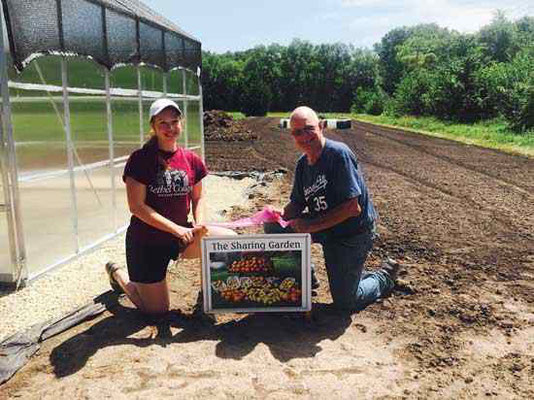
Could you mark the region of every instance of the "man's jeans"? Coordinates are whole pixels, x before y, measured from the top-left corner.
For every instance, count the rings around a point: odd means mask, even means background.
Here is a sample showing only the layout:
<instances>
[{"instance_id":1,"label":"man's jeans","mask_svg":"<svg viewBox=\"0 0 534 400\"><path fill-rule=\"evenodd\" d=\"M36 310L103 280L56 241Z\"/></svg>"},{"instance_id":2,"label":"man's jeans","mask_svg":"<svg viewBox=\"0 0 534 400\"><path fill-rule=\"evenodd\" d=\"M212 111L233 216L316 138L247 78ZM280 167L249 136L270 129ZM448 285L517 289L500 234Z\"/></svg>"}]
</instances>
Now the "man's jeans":
<instances>
[{"instance_id":1,"label":"man's jeans","mask_svg":"<svg viewBox=\"0 0 534 400\"><path fill-rule=\"evenodd\" d=\"M376 235L374 231L370 231L349 237L332 240L320 234L312 234L313 241L322 245L329 282L330 289L334 304L338 308L346 310L361 310L387 293L393 288L394 283L384 271L364 272L363 270L366 259L373 245L373 240ZM291 227L283 228L277 223L265 223L264 228L265 233L293 233Z\"/></svg>"}]
</instances>

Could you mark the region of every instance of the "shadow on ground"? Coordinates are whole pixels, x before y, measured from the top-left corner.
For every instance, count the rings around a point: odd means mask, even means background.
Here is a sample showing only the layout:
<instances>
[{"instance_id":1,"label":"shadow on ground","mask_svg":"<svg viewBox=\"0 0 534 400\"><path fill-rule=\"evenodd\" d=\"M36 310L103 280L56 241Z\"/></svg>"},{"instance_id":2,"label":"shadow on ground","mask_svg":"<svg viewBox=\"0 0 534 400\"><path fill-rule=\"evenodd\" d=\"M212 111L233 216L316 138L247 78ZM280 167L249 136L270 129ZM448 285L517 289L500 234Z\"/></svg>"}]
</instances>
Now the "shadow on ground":
<instances>
[{"instance_id":1,"label":"shadow on ground","mask_svg":"<svg viewBox=\"0 0 534 400\"><path fill-rule=\"evenodd\" d=\"M191 314L183 314L178 310L169 312L167 316L156 322L147 320L142 314L133 309L110 303L108 308L112 315L94 324L87 329L64 341L52 350L50 360L56 377L65 377L75 373L84 367L90 357L105 347L128 344L140 347L157 346L164 347L174 343L188 343L206 340L217 341L215 353L218 358L238 360L252 352L258 344L263 343L269 348L273 356L281 362L285 362L294 358L303 358L314 357L322 348L317 344L326 339L335 340L343 334L352 321L350 313L343 313L334 309L328 304L315 303L311 317L307 317L303 314L276 314L272 313L252 314L226 322L215 323L209 318L192 316ZM152 332L146 337L135 337L148 326L152 328ZM180 328L178 332L173 335L171 328Z\"/></svg>"}]
</instances>

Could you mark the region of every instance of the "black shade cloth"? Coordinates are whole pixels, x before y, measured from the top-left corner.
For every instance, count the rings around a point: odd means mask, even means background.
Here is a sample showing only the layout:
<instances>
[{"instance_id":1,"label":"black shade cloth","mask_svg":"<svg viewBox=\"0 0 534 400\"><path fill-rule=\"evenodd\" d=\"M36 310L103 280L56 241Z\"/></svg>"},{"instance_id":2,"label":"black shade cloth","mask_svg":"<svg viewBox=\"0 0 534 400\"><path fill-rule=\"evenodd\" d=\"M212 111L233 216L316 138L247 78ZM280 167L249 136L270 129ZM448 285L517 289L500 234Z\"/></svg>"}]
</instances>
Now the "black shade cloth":
<instances>
[{"instance_id":1,"label":"black shade cloth","mask_svg":"<svg viewBox=\"0 0 534 400\"><path fill-rule=\"evenodd\" d=\"M61 318L34 325L26 331L14 334L0 343L0 385L8 380L21 368L27 363L30 358L40 347L41 342L105 311L106 307L104 303L100 302L98 297L93 302L78 309Z\"/></svg>"},{"instance_id":2,"label":"black shade cloth","mask_svg":"<svg viewBox=\"0 0 534 400\"><path fill-rule=\"evenodd\" d=\"M20 72L36 55L56 53L89 56L109 69L121 64L137 64L141 62L158 67L166 71L179 67L186 68L195 72L201 67L201 43L169 21L137 0L1 0L5 19L14 67Z\"/></svg>"}]
</instances>

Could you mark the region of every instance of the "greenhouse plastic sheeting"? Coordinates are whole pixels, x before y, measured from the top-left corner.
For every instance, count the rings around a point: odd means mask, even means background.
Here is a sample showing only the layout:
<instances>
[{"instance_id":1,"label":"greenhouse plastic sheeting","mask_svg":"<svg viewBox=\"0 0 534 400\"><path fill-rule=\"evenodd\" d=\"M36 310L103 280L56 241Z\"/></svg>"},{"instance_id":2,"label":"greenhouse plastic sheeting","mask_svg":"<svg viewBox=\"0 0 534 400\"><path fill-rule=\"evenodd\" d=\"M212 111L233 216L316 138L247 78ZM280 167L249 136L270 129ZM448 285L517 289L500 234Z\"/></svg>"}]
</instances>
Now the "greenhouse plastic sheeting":
<instances>
[{"instance_id":1,"label":"greenhouse plastic sheeting","mask_svg":"<svg viewBox=\"0 0 534 400\"><path fill-rule=\"evenodd\" d=\"M166 71L180 66L196 72L201 66L201 42L184 32L171 22L154 12L139 1L131 0L2 0L13 61L17 70L21 72L36 54L58 53L91 56L94 60L110 69L119 64L137 64L141 62L161 68Z\"/></svg>"}]
</instances>

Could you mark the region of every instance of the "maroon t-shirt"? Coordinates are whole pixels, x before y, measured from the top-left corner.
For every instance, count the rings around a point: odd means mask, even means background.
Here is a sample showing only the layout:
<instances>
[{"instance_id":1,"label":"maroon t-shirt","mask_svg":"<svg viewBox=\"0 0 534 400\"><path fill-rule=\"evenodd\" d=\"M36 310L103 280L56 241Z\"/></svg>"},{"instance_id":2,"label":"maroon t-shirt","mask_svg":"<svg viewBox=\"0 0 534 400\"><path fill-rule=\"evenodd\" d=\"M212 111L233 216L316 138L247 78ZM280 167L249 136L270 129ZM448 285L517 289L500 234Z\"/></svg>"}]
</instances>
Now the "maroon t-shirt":
<instances>
[{"instance_id":1,"label":"maroon t-shirt","mask_svg":"<svg viewBox=\"0 0 534 400\"><path fill-rule=\"evenodd\" d=\"M191 203L191 193L193 186L202 180L207 174L207 169L200 157L191 151L179 147L177 151L170 153L155 149L151 146L145 145L144 147L133 152L130 156L124 169L123 180L130 177L146 186L146 204L163 216L181 226L186 226ZM177 238L169 233L160 230L147 224L132 214L129 230L133 239L154 244L165 244L173 241Z\"/></svg>"}]
</instances>

